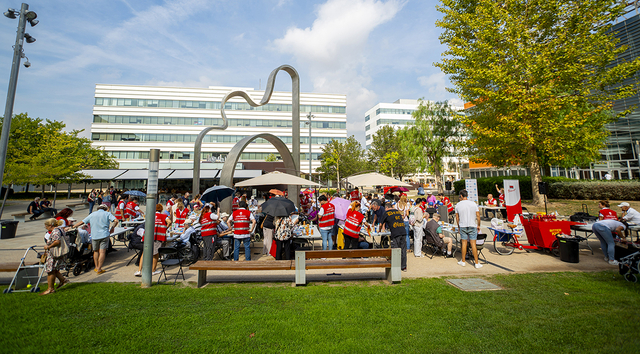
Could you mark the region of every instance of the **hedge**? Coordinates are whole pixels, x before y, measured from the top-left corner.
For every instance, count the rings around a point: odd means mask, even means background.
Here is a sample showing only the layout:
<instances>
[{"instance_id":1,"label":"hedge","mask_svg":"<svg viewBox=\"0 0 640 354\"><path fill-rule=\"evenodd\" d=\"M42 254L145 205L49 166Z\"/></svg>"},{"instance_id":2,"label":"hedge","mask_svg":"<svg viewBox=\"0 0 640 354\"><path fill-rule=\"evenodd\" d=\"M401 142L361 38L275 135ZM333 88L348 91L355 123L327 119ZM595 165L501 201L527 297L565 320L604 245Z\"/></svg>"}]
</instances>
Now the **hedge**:
<instances>
[{"instance_id":1,"label":"hedge","mask_svg":"<svg viewBox=\"0 0 640 354\"><path fill-rule=\"evenodd\" d=\"M637 180L613 180L609 181L601 180L576 180L563 177L542 177L543 181L549 183L549 193L548 198L559 199L598 200L604 199L615 200L640 200L640 182ZM500 177L490 177L477 179L478 189L479 196L485 196L490 193L496 195L496 190L495 185L503 186L503 180L507 179L519 181L520 193L523 200L532 200L531 180L530 176L502 176ZM454 187L456 194L461 190L465 188L465 180L459 180L454 183Z\"/></svg>"}]
</instances>

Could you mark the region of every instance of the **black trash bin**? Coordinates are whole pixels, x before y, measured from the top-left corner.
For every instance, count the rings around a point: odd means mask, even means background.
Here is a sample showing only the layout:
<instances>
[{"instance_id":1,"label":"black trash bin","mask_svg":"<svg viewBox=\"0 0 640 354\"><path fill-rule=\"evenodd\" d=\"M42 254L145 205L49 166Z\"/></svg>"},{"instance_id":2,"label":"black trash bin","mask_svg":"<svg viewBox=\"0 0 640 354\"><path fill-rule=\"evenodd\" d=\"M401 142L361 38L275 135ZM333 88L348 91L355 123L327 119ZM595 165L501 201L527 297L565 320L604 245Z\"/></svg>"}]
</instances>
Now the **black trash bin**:
<instances>
[{"instance_id":1,"label":"black trash bin","mask_svg":"<svg viewBox=\"0 0 640 354\"><path fill-rule=\"evenodd\" d=\"M577 239L573 238L557 237L560 255L560 259L565 262L574 263L579 263L579 243Z\"/></svg>"},{"instance_id":2,"label":"black trash bin","mask_svg":"<svg viewBox=\"0 0 640 354\"><path fill-rule=\"evenodd\" d=\"M18 221L8 220L0 220L1 229L0 232L0 239L4 239L15 238L17 227L19 222Z\"/></svg>"}]
</instances>

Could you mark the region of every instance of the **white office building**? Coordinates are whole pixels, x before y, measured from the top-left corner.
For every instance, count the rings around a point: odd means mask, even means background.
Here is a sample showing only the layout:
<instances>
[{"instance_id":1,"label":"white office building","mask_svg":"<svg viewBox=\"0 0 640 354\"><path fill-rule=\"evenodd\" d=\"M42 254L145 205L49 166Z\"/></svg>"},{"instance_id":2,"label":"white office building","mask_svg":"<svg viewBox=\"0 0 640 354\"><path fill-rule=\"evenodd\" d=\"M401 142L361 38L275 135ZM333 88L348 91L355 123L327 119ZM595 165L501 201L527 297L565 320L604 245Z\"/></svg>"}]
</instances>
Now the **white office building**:
<instances>
[{"instance_id":1,"label":"white office building","mask_svg":"<svg viewBox=\"0 0 640 354\"><path fill-rule=\"evenodd\" d=\"M102 147L116 158L122 169L133 169L146 168L148 164L149 150L153 148L161 149L161 169L193 169L194 145L197 136L204 127L223 124L220 113L221 101L224 95L234 90L244 90L258 103L265 92L248 88L223 87L195 88L96 84L91 137L94 146ZM279 137L291 148L292 139L291 92L274 92L269 103L256 109L240 98L235 98L226 104L225 110L228 120L228 128L224 130L213 130L205 137L202 147L202 160L210 163L203 165L203 169L221 168L225 157L236 143L247 136L262 133L271 133ZM346 122L346 94L300 93L301 137L301 170L306 173L309 169L309 143L312 147L312 170L320 166L318 159L323 146L332 140L345 141L347 137ZM267 141L259 139L245 149L240 161L264 161L271 153L279 157L277 150ZM311 126L311 141L309 142L309 129L307 116L309 112L313 115Z\"/></svg>"}]
</instances>

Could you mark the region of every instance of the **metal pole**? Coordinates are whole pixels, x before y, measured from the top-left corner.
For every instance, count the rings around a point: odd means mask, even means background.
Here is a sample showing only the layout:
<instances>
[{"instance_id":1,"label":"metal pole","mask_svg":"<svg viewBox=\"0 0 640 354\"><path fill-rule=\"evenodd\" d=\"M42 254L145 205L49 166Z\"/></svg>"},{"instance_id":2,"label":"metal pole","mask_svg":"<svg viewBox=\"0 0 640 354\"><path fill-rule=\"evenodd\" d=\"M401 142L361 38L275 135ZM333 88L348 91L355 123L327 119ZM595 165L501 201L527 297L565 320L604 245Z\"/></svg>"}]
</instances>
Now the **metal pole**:
<instances>
[{"instance_id":1,"label":"metal pole","mask_svg":"<svg viewBox=\"0 0 640 354\"><path fill-rule=\"evenodd\" d=\"M311 176L312 174L312 148L311 144L312 136L312 121L311 119L315 116L313 116L310 111L308 115L307 115L309 127L309 180L312 180Z\"/></svg>"},{"instance_id":2,"label":"metal pole","mask_svg":"<svg viewBox=\"0 0 640 354\"><path fill-rule=\"evenodd\" d=\"M0 188L3 184L3 178L6 160L6 154L8 146L13 109L15 98L19 68L21 58L26 22L26 13L30 5L23 3L21 8L17 32L15 45L10 79L7 94L7 98L0 139ZM2 216L2 210L0 210L0 219Z\"/></svg>"},{"instance_id":3,"label":"metal pole","mask_svg":"<svg viewBox=\"0 0 640 354\"><path fill-rule=\"evenodd\" d=\"M636 152L636 156L638 160L639 166L639 170L640 168L640 141L637 140L635 141L637 149ZM640 177L640 173L639 171L639 175ZM633 179L633 175L632 178L630 179Z\"/></svg>"},{"instance_id":4,"label":"metal pole","mask_svg":"<svg viewBox=\"0 0 640 354\"><path fill-rule=\"evenodd\" d=\"M146 288L151 287L152 279L152 267L155 220L158 186L158 178L160 149L151 149L149 157L149 169L147 185L145 224L145 236L143 253L142 280L141 287Z\"/></svg>"}]
</instances>

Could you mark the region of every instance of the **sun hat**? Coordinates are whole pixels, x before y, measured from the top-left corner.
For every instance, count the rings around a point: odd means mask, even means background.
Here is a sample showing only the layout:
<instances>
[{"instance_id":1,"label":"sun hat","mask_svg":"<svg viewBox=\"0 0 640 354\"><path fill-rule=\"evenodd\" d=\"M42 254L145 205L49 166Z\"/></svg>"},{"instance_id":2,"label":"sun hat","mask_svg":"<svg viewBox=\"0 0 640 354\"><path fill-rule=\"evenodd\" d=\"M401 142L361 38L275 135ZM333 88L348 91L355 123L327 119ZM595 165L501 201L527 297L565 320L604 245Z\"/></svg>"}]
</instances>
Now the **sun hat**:
<instances>
[{"instance_id":1,"label":"sun hat","mask_svg":"<svg viewBox=\"0 0 640 354\"><path fill-rule=\"evenodd\" d=\"M220 214L220 218L229 217L229 214L225 212L223 212Z\"/></svg>"},{"instance_id":2,"label":"sun hat","mask_svg":"<svg viewBox=\"0 0 640 354\"><path fill-rule=\"evenodd\" d=\"M630 207L630 204L626 202L622 202L622 203L617 206L619 207Z\"/></svg>"}]
</instances>

